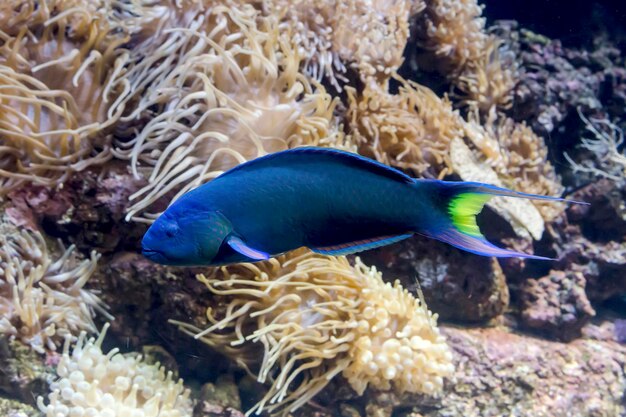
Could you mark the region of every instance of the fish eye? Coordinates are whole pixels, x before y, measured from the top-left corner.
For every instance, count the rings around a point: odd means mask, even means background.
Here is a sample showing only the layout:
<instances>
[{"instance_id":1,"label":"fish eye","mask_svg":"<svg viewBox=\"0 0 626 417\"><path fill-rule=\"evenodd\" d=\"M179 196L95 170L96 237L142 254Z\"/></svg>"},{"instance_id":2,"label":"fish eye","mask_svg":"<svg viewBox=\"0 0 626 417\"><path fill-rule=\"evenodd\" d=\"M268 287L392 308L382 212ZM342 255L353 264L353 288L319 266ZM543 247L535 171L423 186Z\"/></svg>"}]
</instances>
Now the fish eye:
<instances>
[{"instance_id":1,"label":"fish eye","mask_svg":"<svg viewBox=\"0 0 626 417\"><path fill-rule=\"evenodd\" d=\"M173 223L168 223L164 225L164 231L165 235L169 238L173 238L177 233L179 229L177 224Z\"/></svg>"}]
</instances>

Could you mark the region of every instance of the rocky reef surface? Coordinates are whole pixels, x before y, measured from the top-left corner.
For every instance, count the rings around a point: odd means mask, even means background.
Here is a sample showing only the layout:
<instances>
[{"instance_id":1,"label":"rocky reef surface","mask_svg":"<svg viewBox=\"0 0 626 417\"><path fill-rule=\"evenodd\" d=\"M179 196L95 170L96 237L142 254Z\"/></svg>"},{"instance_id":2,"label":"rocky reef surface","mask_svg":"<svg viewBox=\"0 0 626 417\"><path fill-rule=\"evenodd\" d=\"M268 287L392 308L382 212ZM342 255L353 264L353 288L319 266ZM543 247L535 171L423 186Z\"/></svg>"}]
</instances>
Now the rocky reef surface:
<instances>
[{"instance_id":1,"label":"rocky reef surface","mask_svg":"<svg viewBox=\"0 0 626 417\"><path fill-rule=\"evenodd\" d=\"M305 416L530 416L618 416L626 414L626 163L624 144L626 81L624 29L601 24L611 10L602 2L591 2L593 23L575 40L524 18L502 15L500 7L468 0L284 2L280 0L195 2L9 0L0 7L0 416L241 416L249 410ZM323 257L298 251L267 263L218 269L164 267L140 256L140 240L155 216L185 191L248 159L300 145L328 146L362 153L417 177L484 181L526 192L557 195L590 204L568 206L494 201L480 214L478 223L489 241L524 252L550 256L554 261L482 258L420 236L350 257Z\"/></svg>"}]
</instances>

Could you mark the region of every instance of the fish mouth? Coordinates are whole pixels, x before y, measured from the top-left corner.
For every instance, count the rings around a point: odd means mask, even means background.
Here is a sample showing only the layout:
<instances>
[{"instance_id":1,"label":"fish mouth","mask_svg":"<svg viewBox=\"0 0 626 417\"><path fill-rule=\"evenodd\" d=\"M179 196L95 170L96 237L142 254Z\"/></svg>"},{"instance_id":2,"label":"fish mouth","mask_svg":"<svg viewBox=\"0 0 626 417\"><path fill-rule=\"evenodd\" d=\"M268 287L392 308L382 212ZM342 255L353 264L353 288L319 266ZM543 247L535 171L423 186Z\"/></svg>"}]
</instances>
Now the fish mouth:
<instances>
[{"instance_id":1,"label":"fish mouth","mask_svg":"<svg viewBox=\"0 0 626 417\"><path fill-rule=\"evenodd\" d=\"M142 248L142 255L147 258L155 262L162 262L165 260L165 256L162 252L152 249L146 248Z\"/></svg>"}]
</instances>

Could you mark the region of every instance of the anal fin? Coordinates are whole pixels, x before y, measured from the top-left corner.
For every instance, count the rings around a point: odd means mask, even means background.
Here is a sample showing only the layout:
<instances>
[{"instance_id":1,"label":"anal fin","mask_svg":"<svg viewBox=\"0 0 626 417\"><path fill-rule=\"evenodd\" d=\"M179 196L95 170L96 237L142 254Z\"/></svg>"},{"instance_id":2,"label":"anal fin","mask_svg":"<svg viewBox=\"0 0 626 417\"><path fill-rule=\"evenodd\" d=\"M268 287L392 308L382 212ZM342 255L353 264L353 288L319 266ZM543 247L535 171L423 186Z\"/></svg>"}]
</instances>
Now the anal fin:
<instances>
[{"instance_id":1,"label":"anal fin","mask_svg":"<svg viewBox=\"0 0 626 417\"><path fill-rule=\"evenodd\" d=\"M388 236L384 236L363 240L356 241L335 245L323 247L311 247L310 249L315 252L320 254L337 256L350 254L375 248L391 244L405 239L411 237L414 233L407 233L407 234Z\"/></svg>"},{"instance_id":2,"label":"anal fin","mask_svg":"<svg viewBox=\"0 0 626 417\"><path fill-rule=\"evenodd\" d=\"M456 229L451 224L449 228L433 233L423 232L419 233L435 239L449 244L465 251L484 256L505 257L515 257L542 260L554 260L551 258L543 257L510 250L497 247L486 240L482 235L474 236L466 234Z\"/></svg>"}]
</instances>

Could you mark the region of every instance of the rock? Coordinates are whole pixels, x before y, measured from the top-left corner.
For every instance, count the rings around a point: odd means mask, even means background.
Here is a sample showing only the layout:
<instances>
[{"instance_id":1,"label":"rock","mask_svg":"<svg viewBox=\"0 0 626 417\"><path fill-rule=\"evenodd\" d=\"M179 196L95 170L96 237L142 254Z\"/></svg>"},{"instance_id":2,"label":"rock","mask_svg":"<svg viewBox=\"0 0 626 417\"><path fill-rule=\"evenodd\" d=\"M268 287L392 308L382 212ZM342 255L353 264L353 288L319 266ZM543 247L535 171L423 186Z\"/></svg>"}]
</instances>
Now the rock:
<instances>
[{"instance_id":1,"label":"rock","mask_svg":"<svg viewBox=\"0 0 626 417\"><path fill-rule=\"evenodd\" d=\"M207 327L206 310L212 297L206 286L198 281L194 276L203 269L167 267L150 262L138 253L120 251L113 255L104 255L98 264L98 269L87 284L92 288L98 289L100 297L109 307L109 311L116 319L112 321L107 342L114 346L122 346L128 350L140 350L143 345L161 345L174 357L179 367L181 377L188 379L187 373L192 373L193 378L201 382L213 380L229 366L229 362L206 345L181 332L170 320L177 320L191 323L200 328Z\"/></svg>"},{"instance_id":2,"label":"rock","mask_svg":"<svg viewBox=\"0 0 626 417\"><path fill-rule=\"evenodd\" d=\"M142 348L142 355L144 358L144 362L150 364L159 364L164 367L173 374L173 380L177 380L179 378L178 365L174 357L166 350L162 346L156 345L144 345Z\"/></svg>"},{"instance_id":3,"label":"rock","mask_svg":"<svg viewBox=\"0 0 626 417\"><path fill-rule=\"evenodd\" d=\"M519 79L514 92L514 104L510 112L516 120L526 120L536 132L544 136L551 134L564 139L568 136L558 130L579 109L586 113L599 111L606 112L611 119L624 117L624 108L616 104L623 101L625 84L623 65L624 59L619 50L604 39L600 42L595 42L594 49L591 53L585 50L563 46L560 40L552 40L525 29L520 29L509 21L501 21L493 28L505 42L510 50L515 51L520 67Z\"/></svg>"},{"instance_id":4,"label":"rock","mask_svg":"<svg viewBox=\"0 0 626 417\"><path fill-rule=\"evenodd\" d=\"M366 264L376 265L383 273L383 277L388 280L400 279L405 287L414 290L416 289L415 279L417 278L423 291L429 309L438 314L442 319L466 322L485 322L502 314L508 305L509 295L504 275L497 261L493 259L470 254L434 240L416 236L397 244L366 252L360 255Z\"/></svg>"},{"instance_id":5,"label":"rock","mask_svg":"<svg viewBox=\"0 0 626 417\"><path fill-rule=\"evenodd\" d=\"M246 375L238 381L238 388L242 402L243 409L247 409L251 408L262 399L266 391L266 389L263 384L259 383L256 379L249 375Z\"/></svg>"},{"instance_id":6,"label":"rock","mask_svg":"<svg viewBox=\"0 0 626 417\"><path fill-rule=\"evenodd\" d=\"M582 327L596 314L585 294L585 277L579 272L551 271L549 275L538 279L528 279L521 287L521 304L522 310L521 314L522 324L528 328L541 331L546 335L558 339L568 341L580 336Z\"/></svg>"},{"instance_id":7,"label":"rock","mask_svg":"<svg viewBox=\"0 0 626 417\"><path fill-rule=\"evenodd\" d=\"M547 232L541 242L539 242L537 251L559 259L550 268L557 270L581 272L586 280L586 292L590 301L598 303L605 301L613 297L626 294L626 241L591 241L582 231L581 223L583 217L574 217L578 223L571 222L564 216L547 226Z\"/></svg>"},{"instance_id":8,"label":"rock","mask_svg":"<svg viewBox=\"0 0 626 417\"><path fill-rule=\"evenodd\" d=\"M626 344L626 320L622 319L619 319L615 321L614 330L616 339L619 343Z\"/></svg>"},{"instance_id":9,"label":"rock","mask_svg":"<svg viewBox=\"0 0 626 417\"><path fill-rule=\"evenodd\" d=\"M94 249L102 253L111 252L121 247L139 248L141 237L148 227L144 224L134 222L128 223L123 221L124 212L129 202L129 195L138 189L140 183L129 174L125 173L126 168L112 164L103 179L99 173L87 170L74 175L60 187L53 189L33 184L27 184L9 193L6 211L10 221L17 225L37 229L40 224L49 235L62 238L68 243L76 244L79 249L87 253Z\"/></svg>"},{"instance_id":10,"label":"rock","mask_svg":"<svg viewBox=\"0 0 626 417\"><path fill-rule=\"evenodd\" d=\"M366 417L391 417L393 413L395 404L398 404L398 397L392 392L378 392L370 390L367 396L367 402L365 407Z\"/></svg>"},{"instance_id":11,"label":"rock","mask_svg":"<svg viewBox=\"0 0 626 417\"><path fill-rule=\"evenodd\" d=\"M40 417L41 415L40 411L32 406L27 404L22 403L16 400L9 399L0 397L0 416L7 417Z\"/></svg>"},{"instance_id":12,"label":"rock","mask_svg":"<svg viewBox=\"0 0 626 417\"><path fill-rule=\"evenodd\" d=\"M110 306L110 312L116 319L111 324L110 334L125 340L125 345L136 349L145 344L159 344L169 331L175 330L178 338L181 336L173 326L163 325L169 318L205 317L206 306L202 304L203 296L209 296L205 286L197 282L194 269L170 268L151 262L138 253L128 252L119 252L114 255L103 257L99 263L97 271L91 279L90 286L99 290L103 301ZM164 310L177 310L183 314L162 314Z\"/></svg>"},{"instance_id":13,"label":"rock","mask_svg":"<svg viewBox=\"0 0 626 417\"><path fill-rule=\"evenodd\" d=\"M50 366L56 362L57 354L52 352L46 357L39 354L17 340L11 340L4 336L0 336L0 394L34 405L38 395L44 395L47 391L48 385L55 377L54 369Z\"/></svg>"},{"instance_id":14,"label":"rock","mask_svg":"<svg viewBox=\"0 0 626 417\"><path fill-rule=\"evenodd\" d=\"M581 231L586 238L593 241L606 242L610 240L623 241L626 237L626 193L626 183L622 184L608 179L600 179L573 193L570 197L575 200L589 203L589 205L572 205L567 209L568 222L580 225Z\"/></svg>"},{"instance_id":15,"label":"rock","mask_svg":"<svg viewBox=\"0 0 626 417\"><path fill-rule=\"evenodd\" d=\"M462 329L445 327L441 330L446 336L454 352L456 371L454 379L449 381L444 392L437 403L411 403L412 412L427 417L462 416L498 417L502 416L557 417L617 416L626 413L624 402L626 347L613 341L576 340L567 344L549 341L510 332L502 328L476 329ZM398 406L406 409L408 404L404 403Z\"/></svg>"},{"instance_id":16,"label":"rock","mask_svg":"<svg viewBox=\"0 0 626 417\"><path fill-rule=\"evenodd\" d=\"M366 417L392 417L393 407L384 407L379 405L374 402L369 402L366 407Z\"/></svg>"},{"instance_id":17,"label":"rock","mask_svg":"<svg viewBox=\"0 0 626 417\"><path fill-rule=\"evenodd\" d=\"M572 237L561 249L556 267L557 269L578 271L582 273L587 283L586 291L590 301L601 302L618 295L626 294L626 243L610 242L606 244L594 243L586 239L581 235Z\"/></svg>"},{"instance_id":18,"label":"rock","mask_svg":"<svg viewBox=\"0 0 626 417\"><path fill-rule=\"evenodd\" d=\"M227 374L219 376L215 383L207 383L202 386L200 395L200 399L205 402L226 408L241 409L241 400L240 400L238 388L233 379L232 375Z\"/></svg>"},{"instance_id":19,"label":"rock","mask_svg":"<svg viewBox=\"0 0 626 417\"><path fill-rule=\"evenodd\" d=\"M340 417L361 417L361 415L356 407L353 406L349 404L340 404L339 410L340 412Z\"/></svg>"},{"instance_id":20,"label":"rock","mask_svg":"<svg viewBox=\"0 0 626 417\"><path fill-rule=\"evenodd\" d=\"M193 416L196 417L244 417L244 415L241 411L231 408L225 408L221 406L213 404L207 401L199 401L194 409Z\"/></svg>"}]
</instances>

